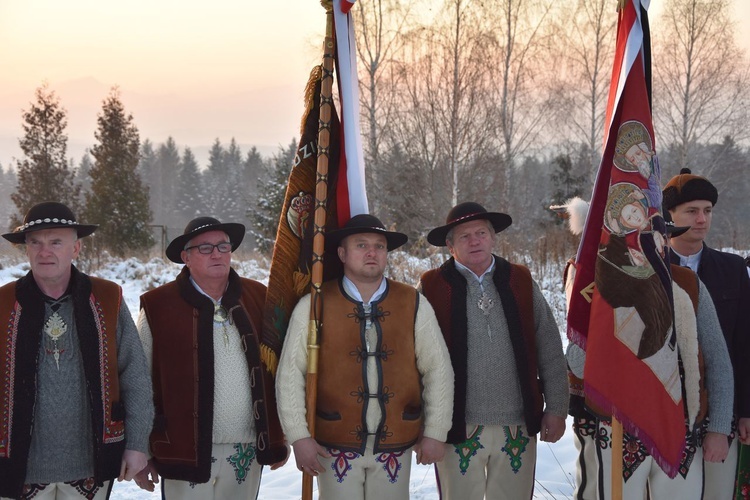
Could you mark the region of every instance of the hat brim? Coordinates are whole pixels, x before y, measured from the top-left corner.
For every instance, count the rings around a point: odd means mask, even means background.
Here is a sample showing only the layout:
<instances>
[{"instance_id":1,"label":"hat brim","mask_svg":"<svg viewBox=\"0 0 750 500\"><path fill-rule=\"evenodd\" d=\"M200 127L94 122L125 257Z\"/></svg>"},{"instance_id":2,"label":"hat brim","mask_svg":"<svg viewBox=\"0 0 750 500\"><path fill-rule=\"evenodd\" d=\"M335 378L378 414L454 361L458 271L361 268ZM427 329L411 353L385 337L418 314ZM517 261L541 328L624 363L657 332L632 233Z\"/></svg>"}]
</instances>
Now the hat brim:
<instances>
[{"instance_id":1,"label":"hat brim","mask_svg":"<svg viewBox=\"0 0 750 500\"><path fill-rule=\"evenodd\" d=\"M512 218L507 214L496 212L482 212L463 217L443 226L437 227L429 232L427 238L428 242L434 246L441 247L446 246L446 238L449 231L458 225L475 220L483 219L490 221L496 233L503 231L512 224Z\"/></svg>"},{"instance_id":2,"label":"hat brim","mask_svg":"<svg viewBox=\"0 0 750 500\"><path fill-rule=\"evenodd\" d=\"M1 236L13 244L26 244L26 235L30 233L48 229L63 228L76 230L78 239L88 236L95 232L99 225L83 224L75 224L75 225L59 223L45 223L45 224L35 226L22 231L6 233Z\"/></svg>"},{"instance_id":3,"label":"hat brim","mask_svg":"<svg viewBox=\"0 0 750 500\"><path fill-rule=\"evenodd\" d=\"M681 235L685 233L692 228L689 226L673 226L667 225L666 231L669 236L673 238Z\"/></svg>"},{"instance_id":4,"label":"hat brim","mask_svg":"<svg viewBox=\"0 0 750 500\"><path fill-rule=\"evenodd\" d=\"M353 227L335 230L325 235L325 246L327 251L334 251L343 239L354 234L370 233L383 235L386 239L388 252L394 250L402 246L409 240L406 234L373 227Z\"/></svg>"},{"instance_id":5,"label":"hat brim","mask_svg":"<svg viewBox=\"0 0 750 500\"><path fill-rule=\"evenodd\" d=\"M236 250L244 239L245 233L245 226L238 223L221 223L223 224L208 225L190 233L181 235L172 240L169 244L165 252L168 259L173 262L180 264L184 264L181 254L186 244L191 240L201 234L212 231L223 231L228 235L232 246L232 253Z\"/></svg>"}]
</instances>

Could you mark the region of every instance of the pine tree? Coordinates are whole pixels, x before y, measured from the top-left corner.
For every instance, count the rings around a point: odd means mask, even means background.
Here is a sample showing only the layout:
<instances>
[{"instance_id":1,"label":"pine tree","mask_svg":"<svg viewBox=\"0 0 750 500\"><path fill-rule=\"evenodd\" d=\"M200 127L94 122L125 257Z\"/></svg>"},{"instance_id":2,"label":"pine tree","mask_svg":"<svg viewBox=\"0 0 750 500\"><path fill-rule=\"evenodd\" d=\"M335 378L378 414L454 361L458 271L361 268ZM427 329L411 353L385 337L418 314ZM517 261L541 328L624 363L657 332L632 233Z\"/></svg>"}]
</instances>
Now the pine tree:
<instances>
[{"instance_id":1,"label":"pine tree","mask_svg":"<svg viewBox=\"0 0 750 500\"><path fill-rule=\"evenodd\" d=\"M560 154L553 159L553 172L550 176L550 180L555 188L549 204L545 203L544 205L552 204L557 205L563 204L572 197L581 196L583 193L583 187L588 178L586 170L579 167L577 170L584 172L579 175L574 175L575 166L569 154ZM549 210L548 214L558 225L562 223L562 219ZM579 154L579 163L581 162L581 158Z\"/></svg>"},{"instance_id":2,"label":"pine tree","mask_svg":"<svg viewBox=\"0 0 750 500\"><path fill-rule=\"evenodd\" d=\"M158 149L156 155L155 173L157 190L152 190L153 196L157 196L156 203L156 211L154 220L158 223L166 225L170 227L184 227L184 221L174 213L173 208L176 202L175 195L175 181L177 178L180 166L180 157L179 150L174 139L170 136L165 143L161 144Z\"/></svg>"},{"instance_id":3,"label":"pine tree","mask_svg":"<svg viewBox=\"0 0 750 500\"><path fill-rule=\"evenodd\" d=\"M259 196L256 206L248 210L247 216L253 220L251 234L255 237L256 247L259 251L266 253L272 249L275 239L280 216L284 202L288 180L297 150L297 142L294 138L286 148L281 147L271 160L271 166L267 168L264 178L259 180L258 185Z\"/></svg>"},{"instance_id":4,"label":"pine tree","mask_svg":"<svg viewBox=\"0 0 750 500\"><path fill-rule=\"evenodd\" d=\"M75 172L76 176L76 180L81 186L81 193L84 198L91 193L91 185L90 172L93 165L89 150L87 149L81 159Z\"/></svg>"},{"instance_id":5,"label":"pine tree","mask_svg":"<svg viewBox=\"0 0 750 500\"><path fill-rule=\"evenodd\" d=\"M139 151L140 140L137 128L134 124L132 114L126 114L116 86L103 102L102 112L98 115L97 122L98 126L95 136L98 142L90 151L95 160L90 172L92 186L90 195L86 196L86 221L101 224L96 234L96 241L99 249L108 249L112 254L122 257L130 251L141 251L149 248L154 242L148 225L151 219L148 190L142 183L138 173Z\"/></svg>"},{"instance_id":6,"label":"pine tree","mask_svg":"<svg viewBox=\"0 0 750 500\"><path fill-rule=\"evenodd\" d=\"M13 212L13 203L11 200L11 195L16 185L16 176L10 165L5 171L0 164L0 214L2 214L2 218L0 220L0 224L3 228L12 226L11 215Z\"/></svg>"},{"instance_id":7,"label":"pine tree","mask_svg":"<svg viewBox=\"0 0 750 500\"><path fill-rule=\"evenodd\" d=\"M216 138L209 152L209 158L208 167L203 173L204 183L207 195L205 201L206 215L221 219L221 211L223 208L221 197L225 195L224 190L227 180L227 169L224 162L226 156L225 151L219 139Z\"/></svg>"},{"instance_id":8,"label":"pine tree","mask_svg":"<svg viewBox=\"0 0 750 500\"><path fill-rule=\"evenodd\" d=\"M204 213L203 198L201 186L201 174L196 159L190 148L186 146L180 164L176 187L175 204L175 211L177 215L186 222L203 214Z\"/></svg>"},{"instance_id":9,"label":"pine tree","mask_svg":"<svg viewBox=\"0 0 750 500\"><path fill-rule=\"evenodd\" d=\"M24 136L18 141L24 157L17 161L16 169L18 185L11 198L18 212L12 216L12 227L19 225L24 215L34 204L45 201L59 201L69 206L76 213L79 207L80 186L75 182L75 173L69 168L66 156L67 150L67 137L65 130L67 123L67 114L55 93L45 84L36 90L36 102L32 103L28 111L23 112L23 126Z\"/></svg>"},{"instance_id":10,"label":"pine tree","mask_svg":"<svg viewBox=\"0 0 750 500\"><path fill-rule=\"evenodd\" d=\"M233 137L225 153L223 163L226 170L226 180L223 186L222 195L223 206L219 212L224 221L240 222L243 218L247 208L246 201L246 188L243 182L243 165L241 149Z\"/></svg>"}]
</instances>

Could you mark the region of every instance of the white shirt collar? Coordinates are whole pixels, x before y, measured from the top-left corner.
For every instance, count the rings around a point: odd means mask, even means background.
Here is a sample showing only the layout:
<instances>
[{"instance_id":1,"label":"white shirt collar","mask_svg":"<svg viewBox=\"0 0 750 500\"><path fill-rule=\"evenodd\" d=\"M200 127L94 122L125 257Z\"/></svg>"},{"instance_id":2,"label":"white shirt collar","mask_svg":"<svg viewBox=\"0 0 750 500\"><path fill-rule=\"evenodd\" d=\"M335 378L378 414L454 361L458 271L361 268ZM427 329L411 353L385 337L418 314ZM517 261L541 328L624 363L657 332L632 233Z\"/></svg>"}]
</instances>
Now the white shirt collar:
<instances>
[{"instance_id":1,"label":"white shirt collar","mask_svg":"<svg viewBox=\"0 0 750 500\"><path fill-rule=\"evenodd\" d=\"M678 256L680 261L680 265L684 267L688 267L696 273L697 273L703 251L703 247L701 247L701 250L695 254L687 256L685 256L676 251L672 247L672 251Z\"/></svg>"},{"instance_id":2,"label":"white shirt collar","mask_svg":"<svg viewBox=\"0 0 750 500\"><path fill-rule=\"evenodd\" d=\"M365 305L369 305L371 302L376 301L382 297L385 292L386 288L386 279L383 277L380 284L378 288L368 302L365 303L362 298L361 294L356 286L348 277L344 276L343 281L343 285L344 289L349 296L359 302L361 302Z\"/></svg>"},{"instance_id":3,"label":"white shirt collar","mask_svg":"<svg viewBox=\"0 0 750 500\"><path fill-rule=\"evenodd\" d=\"M221 297L218 301L214 299L204 291L202 289L193 278L194 277L190 276L189 279L194 288L202 294L210 299L215 305L217 304L221 304Z\"/></svg>"},{"instance_id":4,"label":"white shirt collar","mask_svg":"<svg viewBox=\"0 0 750 500\"><path fill-rule=\"evenodd\" d=\"M472 276L481 284L483 283L483 278L487 275L492 273L494 269L495 261L493 256L491 263L487 269L483 272L481 276L478 276L470 269L456 260L454 259L455 264L457 269L466 271L468 273Z\"/></svg>"}]
</instances>

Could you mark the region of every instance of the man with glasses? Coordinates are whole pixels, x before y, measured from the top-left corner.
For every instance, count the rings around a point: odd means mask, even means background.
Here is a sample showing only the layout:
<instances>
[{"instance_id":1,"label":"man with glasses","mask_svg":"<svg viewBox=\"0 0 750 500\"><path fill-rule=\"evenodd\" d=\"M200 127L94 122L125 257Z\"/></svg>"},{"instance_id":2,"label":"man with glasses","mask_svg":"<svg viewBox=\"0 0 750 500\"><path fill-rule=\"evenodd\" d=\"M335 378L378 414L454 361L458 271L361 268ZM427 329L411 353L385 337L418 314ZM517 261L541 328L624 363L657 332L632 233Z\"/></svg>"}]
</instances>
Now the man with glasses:
<instances>
[{"instance_id":1,"label":"man with glasses","mask_svg":"<svg viewBox=\"0 0 750 500\"><path fill-rule=\"evenodd\" d=\"M288 455L276 411L273 379L261 356L259 337L266 288L263 284L239 276L230 266L231 254L243 240L246 228L240 223L222 223L212 217L199 217L189 222L183 234L169 244L165 254L172 262L186 264L175 280L142 295L138 328L152 374L156 415L150 442L151 459L148 466L135 479L140 488L153 491L159 475L162 479L162 498L183 500L213 498L256 498L263 464L274 469L283 465Z\"/></svg>"}]
</instances>

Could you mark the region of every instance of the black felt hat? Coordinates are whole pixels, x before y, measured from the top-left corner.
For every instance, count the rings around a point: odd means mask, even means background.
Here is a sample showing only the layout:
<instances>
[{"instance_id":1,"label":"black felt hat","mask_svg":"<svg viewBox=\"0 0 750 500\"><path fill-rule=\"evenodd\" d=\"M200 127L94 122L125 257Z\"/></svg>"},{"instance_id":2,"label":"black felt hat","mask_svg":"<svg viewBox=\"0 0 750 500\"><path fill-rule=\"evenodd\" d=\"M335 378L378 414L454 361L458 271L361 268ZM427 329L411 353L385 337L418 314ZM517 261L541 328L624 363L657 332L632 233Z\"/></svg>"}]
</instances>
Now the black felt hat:
<instances>
[{"instance_id":1,"label":"black felt hat","mask_svg":"<svg viewBox=\"0 0 750 500\"><path fill-rule=\"evenodd\" d=\"M451 209L446 219L446 224L438 227L429 232L427 238L429 243L439 247L446 246L446 237L448 233L453 227L466 222L482 219L490 221L496 233L501 232L512 224L512 218L508 215L504 213L494 212L489 212L480 204L473 202L465 202L457 205Z\"/></svg>"},{"instance_id":2,"label":"black felt hat","mask_svg":"<svg viewBox=\"0 0 750 500\"><path fill-rule=\"evenodd\" d=\"M223 231L228 235L232 246L232 253L236 250L244 238L245 234L245 226L239 223L222 223L217 219L210 217L199 217L190 221L185 228L183 235L177 237L171 241L166 250L166 255L171 262L180 263L184 263L181 257L181 252L190 240L203 233L211 231Z\"/></svg>"},{"instance_id":3,"label":"black felt hat","mask_svg":"<svg viewBox=\"0 0 750 500\"><path fill-rule=\"evenodd\" d=\"M76 218L71 209L62 203L56 202L43 202L33 206L27 213L23 220L23 224L15 228L14 231L1 235L7 240L15 244L21 244L25 243L26 234L32 232L46 229L59 228L68 228L75 229L79 239L90 235L97 229L98 225L81 224L77 222Z\"/></svg>"},{"instance_id":4,"label":"black felt hat","mask_svg":"<svg viewBox=\"0 0 750 500\"><path fill-rule=\"evenodd\" d=\"M381 234L386 237L388 251L391 251L405 244L408 240L408 235L398 232L386 230L384 224L375 216L368 214L361 214L353 217L340 229L332 231L325 236L327 250L334 250L345 237L355 234L368 233Z\"/></svg>"},{"instance_id":5,"label":"black felt hat","mask_svg":"<svg viewBox=\"0 0 750 500\"><path fill-rule=\"evenodd\" d=\"M692 174L691 170L687 168L683 168L678 175L674 176L666 185L663 191L663 209L666 211L670 210L679 205L690 201L699 200L705 200L710 201L712 205L716 205L718 198L718 192L715 186L704 177Z\"/></svg>"}]
</instances>

